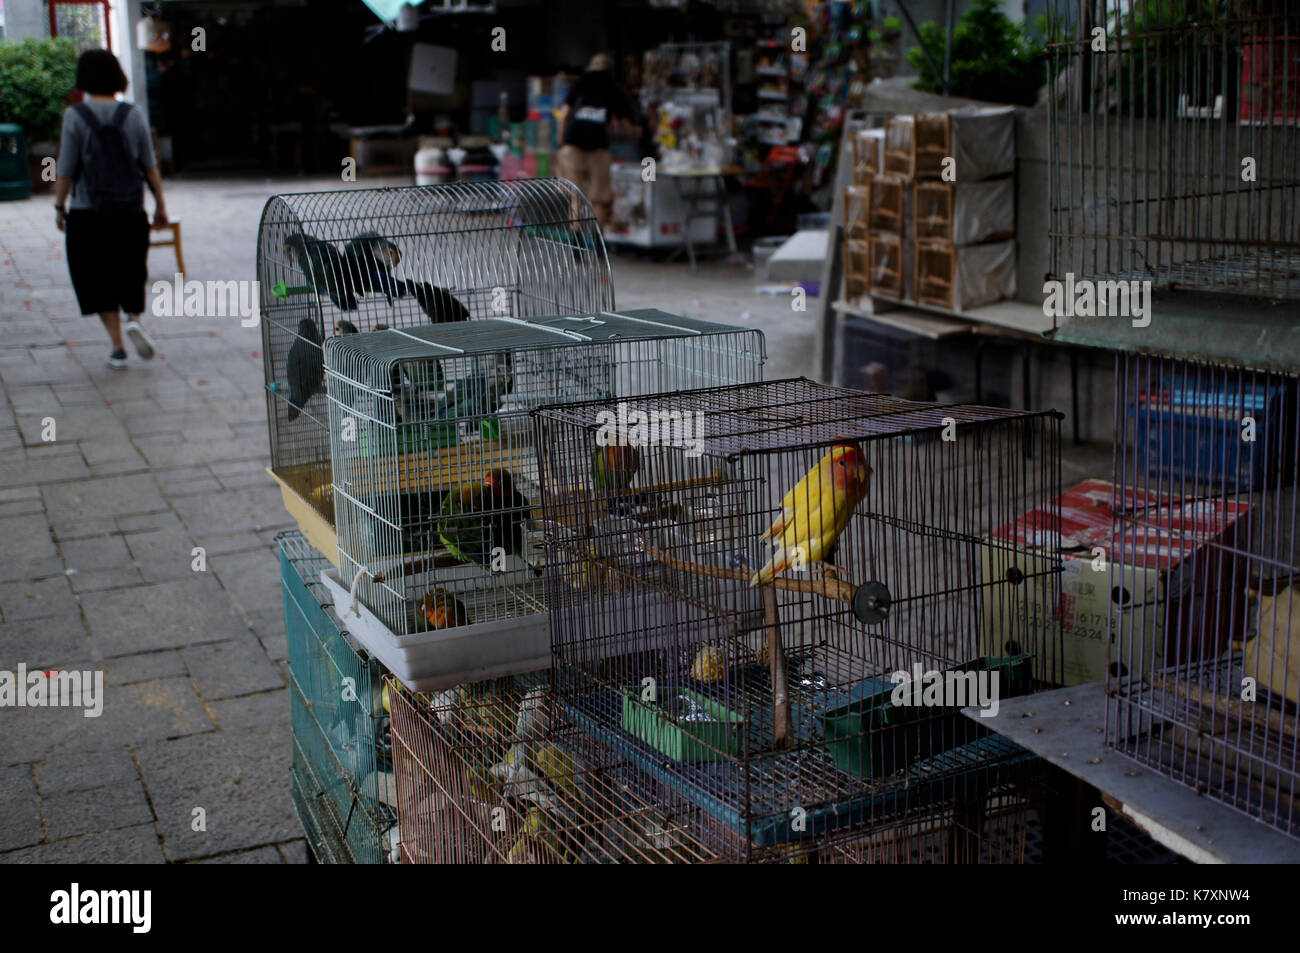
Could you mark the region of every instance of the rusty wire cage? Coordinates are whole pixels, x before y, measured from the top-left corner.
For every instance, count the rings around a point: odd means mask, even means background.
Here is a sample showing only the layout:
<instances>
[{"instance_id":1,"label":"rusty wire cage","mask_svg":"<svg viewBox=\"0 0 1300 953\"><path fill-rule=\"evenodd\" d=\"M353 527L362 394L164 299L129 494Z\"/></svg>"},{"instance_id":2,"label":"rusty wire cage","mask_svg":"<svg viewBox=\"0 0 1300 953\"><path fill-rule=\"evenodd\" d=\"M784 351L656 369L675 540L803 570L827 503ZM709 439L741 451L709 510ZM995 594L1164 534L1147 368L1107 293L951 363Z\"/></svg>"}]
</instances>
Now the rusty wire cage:
<instances>
[{"instance_id":1,"label":"rusty wire cage","mask_svg":"<svg viewBox=\"0 0 1300 953\"><path fill-rule=\"evenodd\" d=\"M592 208L576 187L563 179L536 179L277 195L267 201L259 227L257 265L272 472L286 493L286 501L313 543L334 559L329 529L334 523L322 346L326 338L342 333L408 328L480 318L515 318L606 310L615 305L608 260Z\"/></svg>"},{"instance_id":2,"label":"rusty wire cage","mask_svg":"<svg viewBox=\"0 0 1300 953\"><path fill-rule=\"evenodd\" d=\"M414 689L427 689L549 665L549 645L541 569L545 556L536 519L538 454L530 412L539 406L577 400L605 400L670 390L761 380L765 351L763 333L646 309L526 320L496 320L334 337L325 346L339 565L337 585L349 593L335 604L353 607L348 628Z\"/></svg>"},{"instance_id":3,"label":"rusty wire cage","mask_svg":"<svg viewBox=\"0 0 1300 953\"><path fill-rule=\"evenodd\" d=\"M657 784L697 807L699 840L730 860L761 860L860 834L863 826L990 789L1034 760L957 712L956 694L995 684L1002 697L1059 679L1059 627L1041 612L1059 590L1059 560L997 533L1024 511L1042 507L1041 536L1059 533L1059 415L901 400L794 380L545 408L537 413L552 650L558 696L567 716ZM938 682L954 693L924 698L912 692Z\"/></svg>"},{"instance_id":4,"label":"rusty wire cage","mask_svg":"<svg viewBox=\"0 0 1300 953\"><path fill-rule=\"evenodd\" d=\"M1300 299L1300 247L1295 230L1300 203L1300 9L1286 0L1048 0L1051 273L1056 277L1150 281L1156 289L1186 289Z\"/></svg>"},{"instance_id":5,"label":"rusty wire cage","mask_svg":"<svg viewBox=\"0 0 1300 953\"><path fill-rule=\"evenodd\" d=\"M1297 448L1300 444L1300 408L1296 377L1187 360L1121 353L1116 362L1116 467L1113 509L1118 528L1112 563L1112 650L1108 680L1107 740L1126 755L1293 836L1300 836L1300 731L1296 730L1300 683L1300 644L1292 639L1292 599L1300 561L1297 539Z\"/></svg>"},{"instance_id":6,"label":"rusty wire cage","mask_svg":"<svg viewBox=\"0 0 1300 953\"><path fill-rule=\"evenodd\" d=\"M695 863L717 859L692 833L689 806L669 796L652 796L647 782L563 718L548 687L548 672L474 683L431 694L413 693L394 679L389 680L397 780L400 856L405 863Z\"/></svg>"}]
</instances>

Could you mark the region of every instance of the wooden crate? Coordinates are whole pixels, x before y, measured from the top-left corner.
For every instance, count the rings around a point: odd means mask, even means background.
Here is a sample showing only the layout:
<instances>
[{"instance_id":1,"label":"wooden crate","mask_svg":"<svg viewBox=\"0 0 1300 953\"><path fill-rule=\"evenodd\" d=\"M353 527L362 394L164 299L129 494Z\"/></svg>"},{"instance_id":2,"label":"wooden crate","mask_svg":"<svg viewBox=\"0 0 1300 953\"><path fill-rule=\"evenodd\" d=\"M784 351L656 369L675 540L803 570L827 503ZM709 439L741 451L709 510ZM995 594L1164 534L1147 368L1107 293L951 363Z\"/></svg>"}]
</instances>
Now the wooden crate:
<instances>
[{"instance_id":1,"label":"wooden crate","mask_svg":"<svg viewBox=\"0 0 1300 953\"><path fill-rule=\"evenodd\" d=\"M907 200L909 189L907 180L899 176L886 174L873 177L870 197L869 227L872 232L884 232L902 237L907 220L906 213L909 204Z\"/></svg>"},{"instance_id":2,"label":"wooden crate","mask_svg":"<svg viewBox=\"0 0 1300 953\"><path fill-rule=\"evenodd\" d=\"M912 294L911 284L912 258L908 253L908 245L901 236L887 233L872 233L869 243L869 285L871 294L899 300L909 300Z\"/></svg>"},{"instance_id":3,"label":"wooden crate","mask_svg":"<svg viewBox=\"0 0 1300 953\"><path fill-rule=\"evenodd\" d=\"M884 152L884 170L886 174L898 175L908 179L914 177L915 169L914 135L915 117L908 115L901 115L888 118L885 123Z\"/></svg>"},{"instance_id":4,"label":"wooden crate","mask_svg":"<svg viewBox=\"0 0 1300 953\"><path fill-rule=\"evenodd\" d=\"M859 130L854 136L852 142L853 164L853 183L857 185L868 184L873 176L883 171L885 130L881 128Z\"/></svg>"},{"instance_id":5,"label":"wooden crate","mask_svg":"<svg viewBox=\"0 0 1300 953\"><path fill-rule=\"evenodd\" d=\"M846 300L854 301L868 294L870 286L869 241L865 239L846 239L843 245L844 273Z\"/></svg>"},{"instance_id":6,"label":"wooden crate","mask_svg":"<svg viewBox=\"0 0 1300 953\"><path fill-rule=\"evenodd\" d=\"M1012 297L1015 293L1015 245L1013 241L1006 241L964 246L943 242L928 241L916 243L914 272L916 300L920 303L959 312Z\"/></svg>"},{"instance_id":7,"label":"wooden crate","mask_svg":"<svg viewBox=\"0 0 1300 953\"><path fill-rule=\"evenodd\" d=\"M941 179L944 171L946 158L952 158L952 181L973 182L1014 173L1015 164L1015 107L969 107L946 112L891 117L885 124L885 172L919 180Z\"/></svg>"},{"instance_id":8,"label":"wooden crate","mask_svg":"<svg viewBox=\"0 0 1300 953\"><path fill-rule=\"evenodd\" d=\"M845 188L843 198L843 229L846 237L857 240L865 240L869 233L872 188L869 182L864 185L853 185Z\"/></svg>"},{"instance_id":9,"label":"wooden crate","mask_svg":"<svg viewBox=\"0 0 1300 953\"><path fill-rule=\"evenodd\" d=\"M934 241L965 245L1005 239L1015 235L1015 195L1014 178L979 182L917 181L914 186L912 223L913 235L918 242Z\"/></svg>"},{"instance_id":10,"label":"wooden crate","mask_svg":"<svg viewBox=\"0 0 1300 953\"><path fill-rule=\"evenodd\" d=\"M951 137L952 132L951 119L948 114L923 114L915 117L913 133L913 173L916 179L938 179L942 176L944 159L953 156Z\"/></svg>"}]
</instances>

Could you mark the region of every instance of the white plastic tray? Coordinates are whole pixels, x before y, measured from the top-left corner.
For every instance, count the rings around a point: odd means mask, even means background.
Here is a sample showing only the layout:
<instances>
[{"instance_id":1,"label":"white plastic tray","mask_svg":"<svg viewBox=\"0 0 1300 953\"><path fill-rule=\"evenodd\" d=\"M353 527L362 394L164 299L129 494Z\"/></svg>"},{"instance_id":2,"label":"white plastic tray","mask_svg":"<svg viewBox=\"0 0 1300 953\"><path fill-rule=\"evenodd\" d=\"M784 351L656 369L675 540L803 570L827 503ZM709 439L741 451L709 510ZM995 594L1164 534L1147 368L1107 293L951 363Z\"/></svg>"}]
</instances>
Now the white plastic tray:
<instances>
[{"instance_id":1,"label":"white plastic tray","mask_svg":"<svg viewBox=\"0 0 1300 953\"><path fill-rule=\"evenodd\" d=\"M359 600L355 604L348 586L340 581L338 569L322 570L321 578L333 601L335 614L344 628L410 689L421 692L437 691L468 682L534 671L548 667L551 661L548 613L544 612L410 635L396 635Z\"/></svg>"}]
</instances>

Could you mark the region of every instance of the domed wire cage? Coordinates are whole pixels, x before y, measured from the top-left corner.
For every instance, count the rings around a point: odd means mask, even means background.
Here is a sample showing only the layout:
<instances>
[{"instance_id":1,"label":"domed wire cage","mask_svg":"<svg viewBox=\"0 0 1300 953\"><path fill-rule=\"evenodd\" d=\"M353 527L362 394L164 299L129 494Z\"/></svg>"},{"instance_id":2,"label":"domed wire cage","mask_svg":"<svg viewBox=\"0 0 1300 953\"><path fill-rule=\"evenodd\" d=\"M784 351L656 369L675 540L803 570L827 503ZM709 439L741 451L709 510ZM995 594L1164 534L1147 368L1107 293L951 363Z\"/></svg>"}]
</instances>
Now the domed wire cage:
<instances>
[{"instance_id":1,"label":"domed wire cage","mask_svg":"<svg viewBox=\"0 0 1300 953\"><path fill-rule=\"evenodd\" d=\"M332 527L334 523L323 344L330 335L484 318L521 318L612 310L615 303L606 248L590 205L572 182L552 178L276 195L266 202L259 227L257 264L272 473L285 491L286 504L316 547L333 560Z\"/></svg>"}]
</instances>

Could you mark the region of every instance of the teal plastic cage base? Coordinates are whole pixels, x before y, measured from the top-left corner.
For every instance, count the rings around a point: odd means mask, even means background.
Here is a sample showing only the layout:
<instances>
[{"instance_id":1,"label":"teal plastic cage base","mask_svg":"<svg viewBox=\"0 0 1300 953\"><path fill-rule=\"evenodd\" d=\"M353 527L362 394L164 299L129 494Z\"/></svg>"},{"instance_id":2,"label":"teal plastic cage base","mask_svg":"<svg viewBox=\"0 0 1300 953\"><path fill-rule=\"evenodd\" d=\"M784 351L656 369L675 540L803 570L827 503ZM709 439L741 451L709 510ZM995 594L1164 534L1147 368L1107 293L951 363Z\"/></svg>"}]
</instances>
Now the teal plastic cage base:
<instances>
[{"instance_id":1,"label":"teal plastic cage base","mask_svg":"<svg viewBox=\"0 0 1300 953\"><path fill-rule=\"evenodd\" d=\"M391 751L387 742L387 721L381 702L383 666L358 649L337 625L318 575L329 562L296 531L278 536L290 671L290 700L293 740L293 799L313 852L321 862L380 864L387 862L389 853L388 830L397 822L392 802Z\"/></svg>"}]
</instances>

